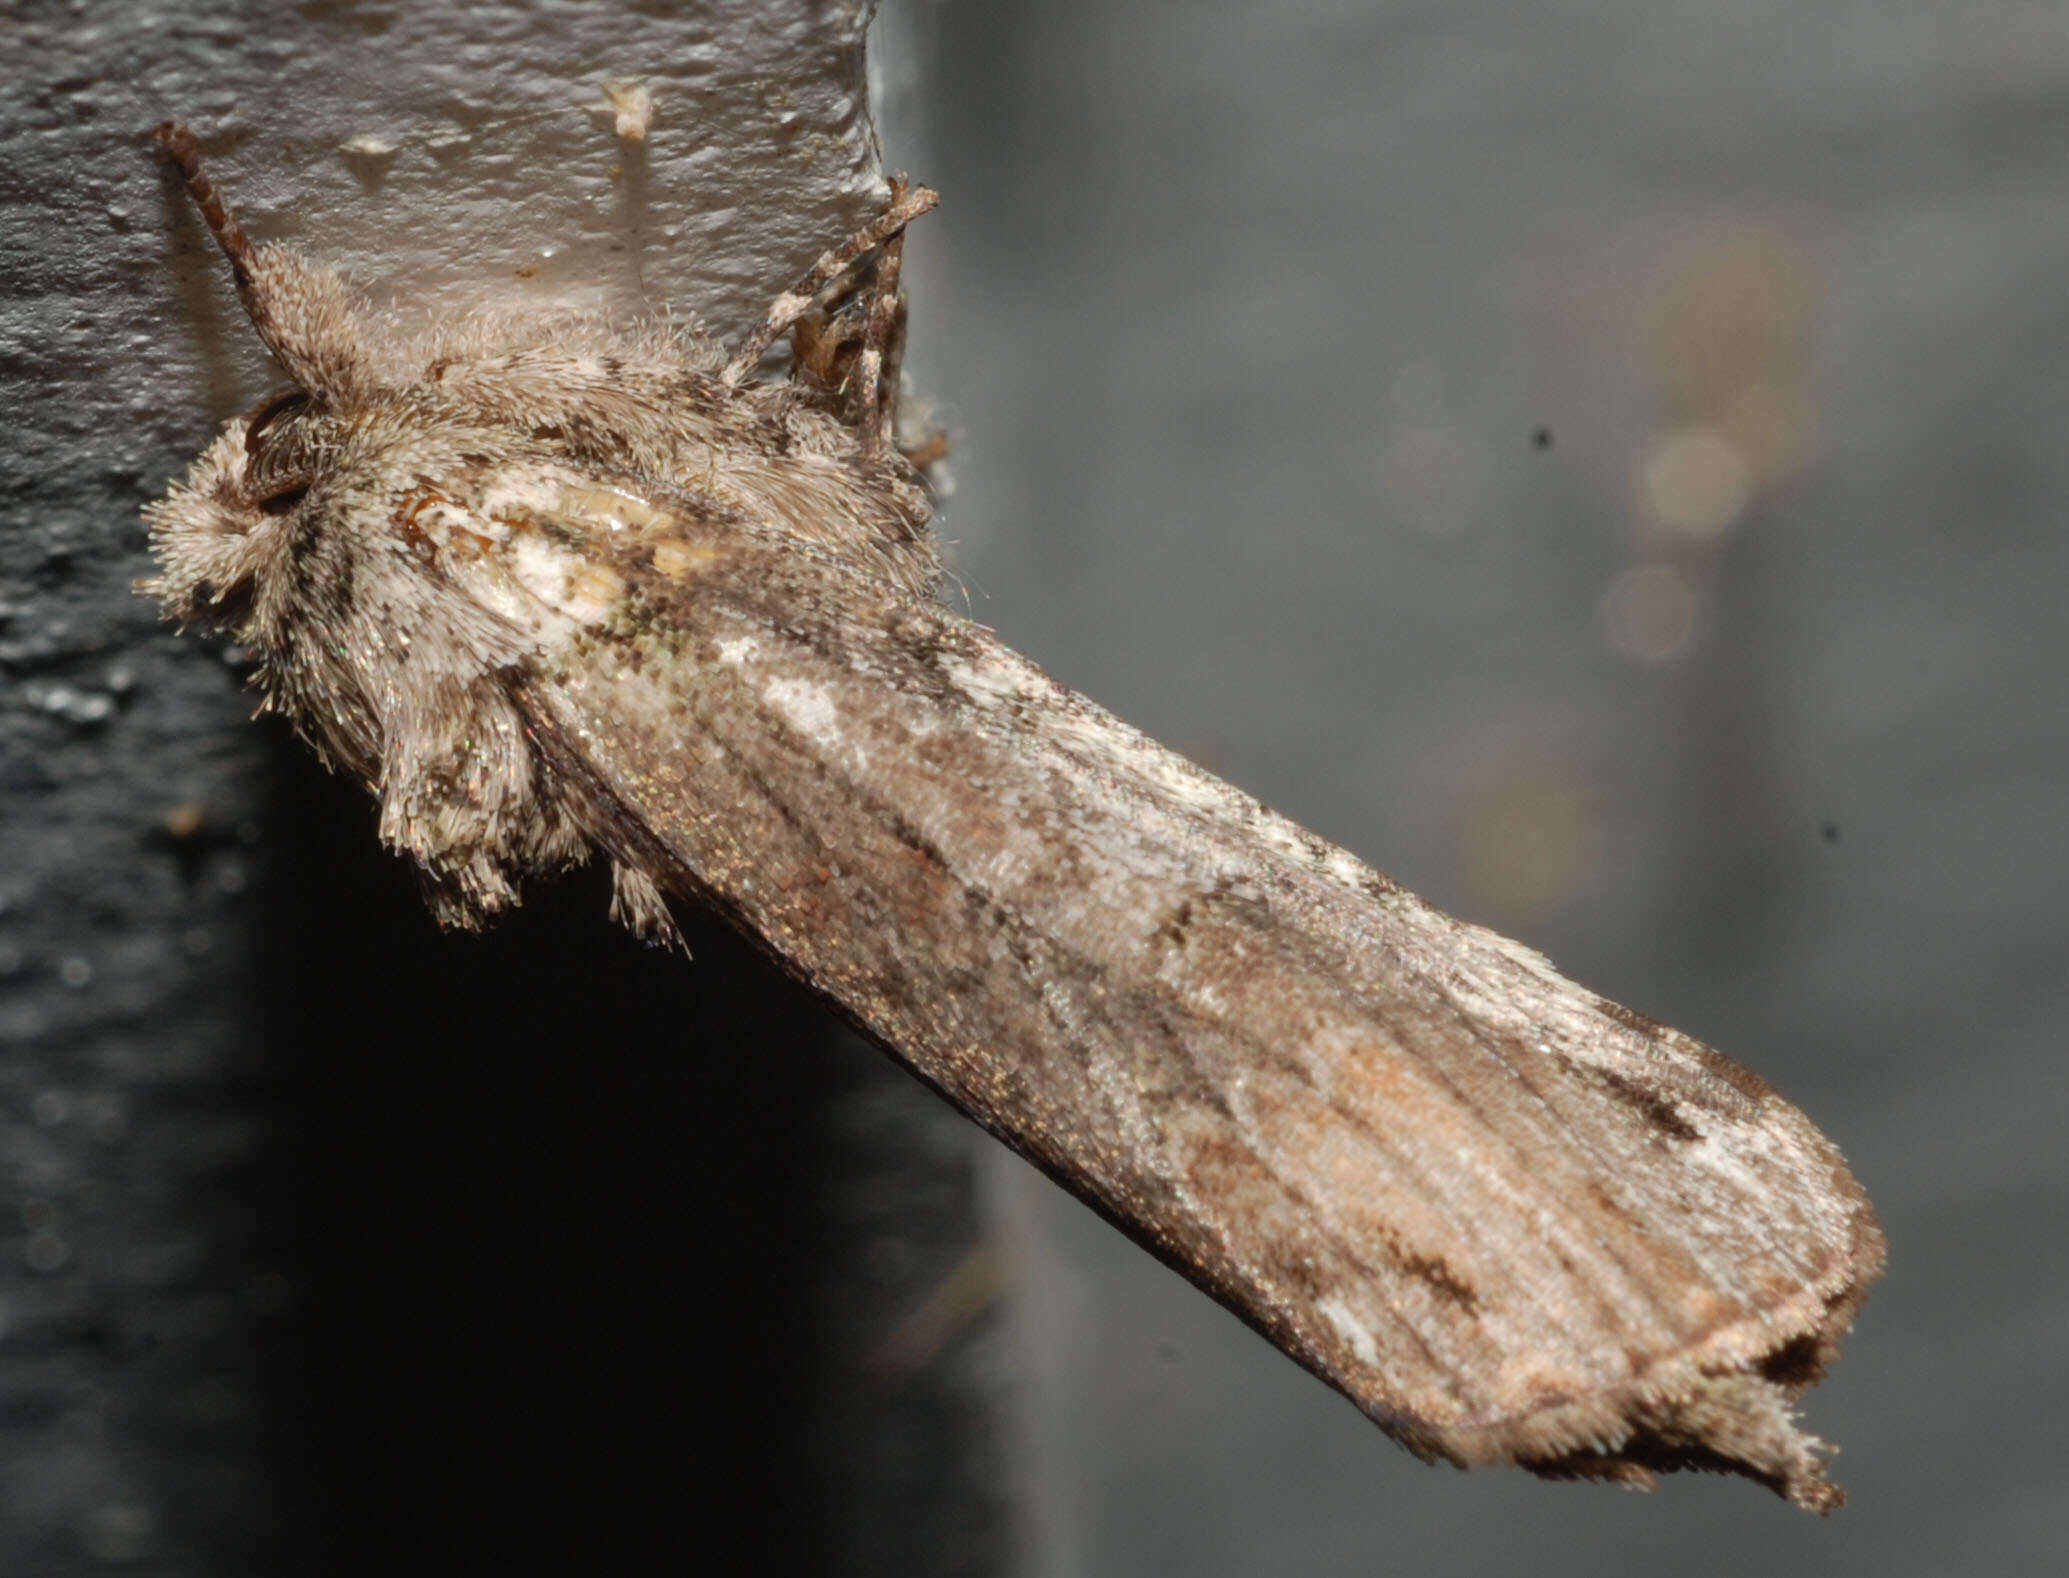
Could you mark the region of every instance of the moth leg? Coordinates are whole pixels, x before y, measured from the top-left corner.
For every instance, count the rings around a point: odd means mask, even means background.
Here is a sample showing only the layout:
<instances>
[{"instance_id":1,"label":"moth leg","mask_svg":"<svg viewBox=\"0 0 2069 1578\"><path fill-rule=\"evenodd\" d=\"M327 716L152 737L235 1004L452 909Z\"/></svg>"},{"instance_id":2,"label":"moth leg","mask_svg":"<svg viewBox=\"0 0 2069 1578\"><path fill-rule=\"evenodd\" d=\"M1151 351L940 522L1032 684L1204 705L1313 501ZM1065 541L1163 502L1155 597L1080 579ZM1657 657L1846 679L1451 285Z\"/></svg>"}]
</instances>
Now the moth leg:
<instances>
[{"instance_id":1,"label":"moth leg","mask_svg":"<svg viewBox=\"0 0 2069 1578\"><path fill-rule=\"evenodd\" d=\"M898 290L895 270L888 286L880 275L876 287L884 293L881 297L874 293L870 296L871 325L875 322L879 301L887 301L890 320L883 333L881 369L877 384L890 411L892 421L887 426L887 433L895 425L896 401L901 381L909 318L908 302Z\"/></svg>"},{"instance_id":2,"label":"moth leg","mask_svg":"<svg viewBox=\"0 0 2069 1578\"><path fill-rule=\"evenodd\" d=\"M877 383L883 404L882 436L891 438L908 464L923 474L949 454L949 437L943 430L928 423L910 442L897 441L897 426L901 414L899 401L902 384L902 362L905 349L908 314L906 299L895 294L894 315L884 349L882 371Z\"/></svg>"},{"instance_id":3,"label":"moth leg","mask_svg":"<svg viewBox=\"0 0 2069 1578\"><path fill-rule=\"evenodd\" d=\"M898 391L896 379L901 376L905 321L899 291L905 235L902 228L883 243L873 275L862 295L865 315L854 423L861 433L864 454L874 454L882 448L889 428L895 421ZM902 174L891 181L894 211L909 189Z\"/></svg>"},{"instance_id":4,"label":"moth leg","mask_svg":"<svg viewBox=\"0 0 2069 1578\"><path fill-rule=\"evenodd\" d=\"M905 299L894 289L888 293L893 305L893 315L883 352L882 373L877 383L884 405L883 434L896 439L903 362L909 313ZM922 472L946 458L949 448L947 434L938 428L929 426L909 444L899 443L898 448L909 465Z\"/></svg>"},{"instance_id":5,"label":"moth leg","mask_svg":"<svg viewBox=\"0 0 2069 1578\"><path fill-rule=\"evenodd\" d=\"M910 187L902 176L891 181L892 199L887 211L837 247L826 252L794 287L776 298L761 325L751 333L720 375L725 386L735 387L750 374L775 340L809 315L824 311L846 289L849 272L869 253L881 248L867 302L860 371L859 416L866 448L881 444L881 380L884 348L895 312L896 290L905 226L937 205L939 196L928 188Z\"/></svg>"},{"instance_id":6,"label":"moth leg","mask_svg":"<svg viewBox=\"0 0 2069 1578\"><path fill-rule=\"evenodd\" d=\"M839 308L814 310L800 317L790 330L793 358L792 379L832 397L843 397L849 392L862 337L850 303Z\"/></svg>"},{"instance_id":7,"label":"moth leg","mask_svg":"<svg viewBox=\"0 0 2069 1578\"><path fill-rule=\"evenodd\" d=\"M899 288L902 236L887 241L874 264L863 264L864 274L849 298L805 313L792 325L793 379L823 393L835 403L843 420L862 433L865 453L881 450L885 439L895 439L909 311ZM946 435L931 429L911 445L898 445L907 462L921 471L945 457Z\"/></svg>"}]
</instances>

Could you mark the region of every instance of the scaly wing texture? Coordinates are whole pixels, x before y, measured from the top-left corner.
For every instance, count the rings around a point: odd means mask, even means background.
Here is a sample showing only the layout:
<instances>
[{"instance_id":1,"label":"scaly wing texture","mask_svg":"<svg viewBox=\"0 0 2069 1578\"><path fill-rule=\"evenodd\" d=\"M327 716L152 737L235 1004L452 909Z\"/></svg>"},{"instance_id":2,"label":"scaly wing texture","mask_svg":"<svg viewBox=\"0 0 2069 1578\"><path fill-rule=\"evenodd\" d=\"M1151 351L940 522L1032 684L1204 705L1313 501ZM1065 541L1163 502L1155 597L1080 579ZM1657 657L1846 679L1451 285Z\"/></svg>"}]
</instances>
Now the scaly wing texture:
<instances>
[{"instance_id":1,"label":"scaly wing texture","mask_svg":"<svg viewBox=\"0 0 2069 1578\"><path fill-rule=\"evenodd\" d=\"M1058 685L981 629L791 542L685 515L615 554L623 596L525 669L515 691L541 752L612 853L708 900L957 1104L1264 1332L1421 1455L1646 1482L1660 1467L1732 1468L1820 1510L1839 1500L1788 1406L1830 1358L1883 1254L1873 1213L1833 1146L1763 1083L1703 1046L1578 988L1522 947L1448 917ZM527 595L558 595L533 572Z\"/></svg>"}]
</instances>

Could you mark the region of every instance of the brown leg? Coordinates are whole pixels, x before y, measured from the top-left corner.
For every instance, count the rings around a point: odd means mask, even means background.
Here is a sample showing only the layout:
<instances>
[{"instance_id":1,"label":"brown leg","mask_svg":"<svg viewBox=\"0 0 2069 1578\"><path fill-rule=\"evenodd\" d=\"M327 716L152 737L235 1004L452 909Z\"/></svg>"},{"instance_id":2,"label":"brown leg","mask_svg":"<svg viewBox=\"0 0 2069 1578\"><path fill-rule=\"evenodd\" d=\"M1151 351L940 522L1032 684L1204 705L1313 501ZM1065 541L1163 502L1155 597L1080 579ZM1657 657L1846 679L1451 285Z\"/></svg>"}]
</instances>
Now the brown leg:
<instances>
[{"instance_id":1,"label":"brown leg","mask_svg":"<svg viewBox=\"0 0 2069 1578\"><path fill-rule=\"evenodd\" d=\"M792 326L793 378L837 401L841 418L851 426L862 426L860 365L864 332L852 303L835 312L813 311ZM876 387L881 390L882 438L895 438L900 412L898 401L908 312L902 297L896 303ZM932 429L911 444L898 446L908 463L922 472L947 457L947 435Z\"/></svg>"},{"instance_id":2,"label":"brown leg","mask_svg":"<svg viewBox=\"0 0 2069 1578\"><path fill-rule=\"evenodd\" d=\"M895 309L884 349L882 373L879 382L884 403L883 435L895 441L908 315L906 302L900 297L895 300ZM922 472L946 458L949 448L946 433L930 427L909 446L900 444L901 453L910 465Z\"/></svg>"},{"instance_id":3,"label":"brown leg","mask_svg":"<svg viewBox=\"0 0 2069 1578\"><path fill-rule=\"evenodd\" d=\"M895 382L887 382L887 354L896 338L896 356L888 365L891 380L899 375L903 347L899 289L904 233L902 229L883 243L873 278L863 295L866 313L859 370L855 423L861 434L864 454L880 452L896 417L898 391ZM892 182L893 206L904 196L905 181L901 176Z\"/></svg>"},{"instance_id":4,"label":"brown leg","mask_svg":"<svg viewBox=\"0 0 2069 1578\"><path fill-rule=\"evenodd\" d=\"M747 339L720 375L728 386L736 385L752 372L770 345L787 330L821 312L850 287L848 276L869 252L881 248L868 284L861 293L865 306L854 419L868 451L882 447L887 403L882 388L887 350L898 315L897 293L905 226L937 205L938 195L926 188L909 188L903 176L893 179L891 203L884 214L836 248L824 254L796 286L774 300L763 323ZM840 337L837 323L811 330L799 355L824 379L839 359L839 346L826 344L827 336Z\"/></svg>"}]
</instances>

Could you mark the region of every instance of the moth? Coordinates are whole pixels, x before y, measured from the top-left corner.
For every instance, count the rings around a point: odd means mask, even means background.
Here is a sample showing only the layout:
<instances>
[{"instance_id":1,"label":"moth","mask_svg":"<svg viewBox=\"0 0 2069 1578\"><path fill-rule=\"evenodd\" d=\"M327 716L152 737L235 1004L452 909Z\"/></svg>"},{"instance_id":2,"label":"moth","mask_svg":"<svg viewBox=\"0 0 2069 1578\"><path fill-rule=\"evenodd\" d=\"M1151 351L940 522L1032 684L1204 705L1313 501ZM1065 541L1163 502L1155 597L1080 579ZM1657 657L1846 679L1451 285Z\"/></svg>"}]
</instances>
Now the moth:
<instances>
[{"instance_id":1,"label":"moth","mask_svg":"<svg viewBox=\"0 0 2069 1578\"><path fill-rule=\"evenodd\" d=\"M375 793L381 840L415 860L440 919L469 927L516 903L523 880L600 854L614 873L613 914L646 936L668 936L672 896L708 904L936 1090L1263 1333L1422 1458L1650 1485L1663 1469L1733 1470L1821 1512L1842 1500L1793 1405L1830 1362L1885 1254L1876 1215L1833 1144L1762 1081L1696 1041L1566 981L1532 950L1454 918L1112 717L932 598L941 573L925 476L894 439L903 232L936 198L896 180L886 209L783 293L733 356L661 326L621 329L573 315L471 314L406 337L365 312L338 275L281 246L253 246L209 180L186 128L156 131L228 261L250 321L289 379L284 392L237 418L147 516L166 615L231 636L259 654L265 703ZM788 377L760 377L762 356L788 331L797 351Z\"/></svg>"}]
</instances>

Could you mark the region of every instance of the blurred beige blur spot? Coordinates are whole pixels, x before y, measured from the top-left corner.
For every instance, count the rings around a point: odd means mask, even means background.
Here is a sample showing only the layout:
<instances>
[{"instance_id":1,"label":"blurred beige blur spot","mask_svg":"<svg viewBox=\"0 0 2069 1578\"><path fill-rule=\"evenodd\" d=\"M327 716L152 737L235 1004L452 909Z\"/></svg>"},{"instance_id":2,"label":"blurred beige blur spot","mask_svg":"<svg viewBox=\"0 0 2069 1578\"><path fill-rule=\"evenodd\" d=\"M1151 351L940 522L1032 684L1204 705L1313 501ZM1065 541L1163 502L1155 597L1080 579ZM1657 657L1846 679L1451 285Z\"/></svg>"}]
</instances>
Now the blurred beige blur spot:
<instances>
[{"instance_id":1,"label":"blurred beige blur spot","mask_svg":"<svg viewBox=\"0 0 2069 1578\"><path fill-rule=\"evenodd\" d=\"M1759 226L1726 224L1700 235L1659 295L1649 328L1663 408L1658 429L1639 444L1632 464L1640 527L1633 544L1635 562L1613 578L1598 602L1597 621L1604 642L1619 656L1647 666L1665 666L1685 659L1697 646L1712 569L1733 534L1762 499L1807 464L1813 450L1815 422L1806 386L1815 277L1811 263L1786 239Z\"/></svg>"},{"instance_id":2,"label":"blurred beige blur spot","mask_svg":"<svg viewBox=\"0 0 2069 1578\"><path fill-rule=\"evenodd\" d=\"M1708 442L1728 447L1746 468L1749 493L1770 487L1798 470L1809 457L1815 435L1814 415L1805 385L1816 278L1811 262L1787 239L1763 228L1736 225L1713 233L1668 286L1655 328L1658 366L1671 414L1670 437L1704 431Z\"/></svg>"},{"instance_id":3,"label":"blurred beige blur spot","mask_svg":"<svg viewBox=\"0 0 2069 1578\"><path fill-rule=\"evenodd\" d=\"M1706 540L1720 537L1738 522L1752 498L1753 471L1737 447L1721 431L1704 425L1673 430L1655 441L1643 459L1640 489L1651 516L1661 525L1685 536Z\"/></svg>"}]
</instances>

